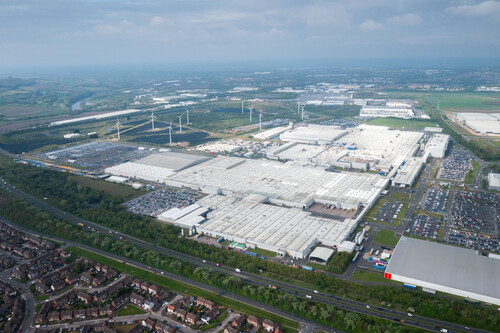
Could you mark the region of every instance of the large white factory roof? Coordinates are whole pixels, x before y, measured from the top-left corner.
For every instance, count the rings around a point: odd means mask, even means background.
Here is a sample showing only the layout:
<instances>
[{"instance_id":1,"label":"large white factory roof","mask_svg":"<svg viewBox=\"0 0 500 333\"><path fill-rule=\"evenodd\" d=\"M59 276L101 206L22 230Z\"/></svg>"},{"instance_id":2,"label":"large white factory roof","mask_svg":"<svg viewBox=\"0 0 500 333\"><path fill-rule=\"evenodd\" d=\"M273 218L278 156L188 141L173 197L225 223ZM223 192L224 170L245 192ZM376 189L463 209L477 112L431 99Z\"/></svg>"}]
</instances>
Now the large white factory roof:
<instances>
[{"instance_id":1,"label":"large white factory roof","mask_svg":"<svg viewBox=\"0 0 500 333\"><path fill-rule=\"evenodd\" d=\"M52 126L69 124L71 123L87 121L92 120L96 120L108 118L121 116L131 114L133 113L144 112L143 110L135 109L128 109L130 110L126 110L110 112L89 116L76 118L65 120L52 122L51 124Z\"/></svg>"},{"instance_id":2,"label":"large white factory roof","mask_svg":"<svg viewBox=\"0 0 500 333\"><path fill-rule=\"evenodd\" d=\"M287 126L282 126L284 127L278 127L272 128L268 130L259 133L253 134L254 138L261 140L265 140L275 138L279 136L282 133L289 129Z\"/></svg>"},{"instance_id":3,"label":"large white factory roof","mask_svg":"<svg viewBox=\"0 0 500 333\"><path fill-rule=\"evenodd\" d=\"M314 200L335 205L342 208L358 208L361 203L369 203L376 199L379 193L386 185L388 180L378 175L370 174L328 172L319 168L289 165L274 161L258 160L220 156L216 158L169 176L166 184L173 186L184 186L210 193L218 191L242 196L254 193L261 194L269 198L274 203L297 207L309 206Z\"/></svg>"},{"instance_id":4,"label":"large white factory roof","mask_svg":"<svg viewBox=\"0 0 500 333\"><path fill-rule=\"evenodd\" d=\"M474 131L478 133L482 133L484 134L489 133L496 134L500 134L500 113L458 113L457 116L458 120L462 122Z\"/></svg>"},{"instance_id":5,"label":"large white factory roof","mask_svg":"<svg viewBox=\"0 0 500 333\"><path fill-rule=\"evenodd\" d=\"M304 126L298 127L290 131L282 133L279 138L284 141L291 141L304 143L309 144L331 144L335 140L347 133L345 130L338 127L333 126L315 125Z\"/></svg>"},{"instance_id":6,"label":"large white factory roof","mask_svg":"<svg viewBox=\"0 0 500 333\"><path fill-rule=\"evenodd\" d=\"M489 188L492 189L496 190L500 190L500 174L493 173L489 173L488 176L488 180Z\"/></svg>"},{"instance_id":7,"label":"large white factory roof","mask_svg":"<svg viewBox=\"0 0 500 333\"><path fill-rule=\"evenodd\" d=\"M387 102L385 106L375 106L367 105L363 106L360 112L360 117L387 117L410 118L414 116L414 114L411 105L406 103Z\"/></svg>"},{"instance_id":8,"label":"large white factory roof","mask_svg":"<svg viewBox=\"0 0 500 333\"><path fill-rule=\"evenodd\" d=\"M387 278L412 284L469 298L500 305L500 260L491 258L476 254L476 251L412 238L403 237L399 240L385 273Z\"/></svg>"},{"instance_id":9,"label":"large white factory roof","mask_svg":"<svg viewBox=\"0 0 500 333\"><path fill-rule=\"evenodd\" d=\"M272 251L287 251L293 256L302 258L306 256L319 241L328 246L340 245L349 235L355 226L355 221L347 219L342 221L313 216L302 210L294 208L288 208L259 203L253 200L241 199L218 195L211 195L200 200L197 204L214 209L208 215L208 220L196 228L198 232L202 231L210 236L221 237Z\"/></svg>"},{"instance_id":10,"label":"large white factory roof","mask_svg":"<svg viewBox=\"0 0 500 333\"><path fill-rule=\"evenodd\" d=\"M422 167L423 162L419 160L410 160L405 163L397 172L395 177L392 180L393 185L398 186L412 186Z\"/></svg>"},{"instance_id":11,"label":"large white factory roof","mask_svg":"<svg viewBox=\"0 0 500 333\"><path fill-rule=\"evenodd\" d=\"M152 181L162 182L166 180L167 177L178 171L203 162L209 160L210 157L171 152L153 154L133 162L128 162L111 167L105 169L105 172L115 175Z\"/></svg>"},{"instance_id":12,"label":"large white factory roof","mask_svg":"<svg viewBox=\"0 0 500 333\"><path fill-rule=\"evenodd\" d=\"M372 167L385 171L389 170L391 166L395 166L395 162L401 157L409 157L413 156L419 147L418 143L424 133L417 132L393 130L388 127L381 126L361 125L352 129L345 135L335 141L333 147L326 150L315 157L313 161L319 164L335 165L334 161L340 161L352 163L354 168L356 164L369 163Z\"/></svg>"}]
</instances>

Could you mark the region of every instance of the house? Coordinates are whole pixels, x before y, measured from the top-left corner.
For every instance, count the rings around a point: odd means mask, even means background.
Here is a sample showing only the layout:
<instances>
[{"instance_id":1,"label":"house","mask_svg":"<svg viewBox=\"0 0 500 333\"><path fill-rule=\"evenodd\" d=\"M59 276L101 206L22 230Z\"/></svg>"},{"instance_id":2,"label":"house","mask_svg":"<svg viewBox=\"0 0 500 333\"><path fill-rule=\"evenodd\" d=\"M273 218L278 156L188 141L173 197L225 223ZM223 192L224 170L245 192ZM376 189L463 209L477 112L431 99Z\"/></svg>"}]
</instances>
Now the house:
<instances>
[{"instance_id":1,"label":"house","mask_svg":"<svg viewBox=\"0 0 500 333\"><path fill-rule=\"evenodd\" d=\"M149 288L149 293L154 294L152 295L157 295L161 289L161 288L155 285L150 285Z\"/></svg>"},{"instance_id":2,"label":"house","mask_svg":"<svg viewBox=\"0 0 500 333\"><path fill-rule=\"evenodd\" d=\"M18 280L23 280L27 278L27 274L25 272L21 271L17 268L11 272L11 277Z\"/></svg>"},{"instance_id":3,"label":"house","mask_svg":"<svg viewBox=\"0 0 500 333\"><path fill-rule=\"evenodd\" d=\"M150 287L149 283L145 282L147 281L142 281L140 285L140 288L146 292L150 291L149 290L149 285Z\"/></svg>"},{"instance_id":4,"label":"house","mask_svg":"<svg viewBox=\"0 0 500 333\"><path fill-rule=\"evenodd\" d=\"M253 327L258 329L260 326L261 320L256 317L252 315L250 315L249 317L248 315L247 321L249 324L253 326Z\"/></svg>"},{"instance_id":5,"label":"house","mask_svg":"<svg viewBox=\"0 0 500 333\"><path fill-rule=\"evenodd\" d=\"M229 327L225 328L224 333L239 333L239 331L232 327L228 326Z\"/></svg>"},{"instance_id":6,"label":"house","mask_svg":"<svg viewBox=\"0 0 500 333\"><path fill-rule=\"evenodd\" d=\"M193 305L194 298L191 296L184 296L180 301L181 306L184 307L188 307L192 305Z\"/></svg>"},{"instance_id":7,"label":"house","mask_svg":"<svg viewBox=\"0 0 500 333\"><path fill-rule=\"evenodd\" d=\"M74 274L67 276L65 280L67 284L71 284L69 285L76 283L79 279L78 275Z\"/></svg>"},{"instance_id":8,"label":"house","mask_svg":"<svg viewBox=\"0 0 500 333\"><path fill-rule=\"evenodd\" d=\"M80 310L75 310L74 313L74 318L77 319L85 319L86 317L86 309L78 309Z\"/></svg>"},{"instance_id":9,"label":"house","mask_svg":"<svg viewBox=\"0 0 500 333\"><path fill-rule=\"evenodd\" d=\"M47 286L41 282L39 281L37 281L35 287L36 291L38 291L40 293L46 293L50 292L51 289Z\"/></svg>"},{"instance_id":10,"label":"house","mask_svg":"<svg viewBox=\"0 0 500 333\"><path fill-rule=\"evenodd\" d=\"M137 293L132 293L130 297L130 302L137 305L142 306L144 304L145 300L145 298L141 296L136 294Z\"/></svg>"},{"instance_id":11,"label":"house","mask_svg":"<svg viewBox=\"0 0 500 333\"><path fill-rule=\"evenodd\" d=\"M87 272L85 272L81 274L80 279L83 283L87 284L91 284L93 280L93 278L91 274Z\"/></svg>"},{"instance_id":12,"label":"house","mask_svg":"<svg viewBox=\"0 0 500 333\"><path fill-rule=\"evenodd\" d=\"M60 319L60 312L56 311L57 312L52 312L48 314L47 318L49 322L59 321Z\"/></svg>"},{"instance_id":13,"label":"house","mask_svg":"<svg viewBox=\"0 0 500 333\"><path fill-rule=\"evenodd\" d=\"M277 325L274 331L274 333L283 333L283 332L280 326L278 325Z\"/></svg>"},{"instance_id":14,"label":"house","mask_svg":"<svg viewBox=\"0 0 500 333\"><path fill-rule=\"evenodd\" d=\"M187 313L186 311L182 309L178 309L176 312L176 316L182 318L180 319L185 320Z\"/></svg>"},{"instance_id":15,"label":"house","mask_svg":"<svg viewBox=\"0 0 500 333\"><path fill-rule=\"evenodd\" d=\"M96 287L104 283L106 279L107 278L103 275L99 275L101 276L94 277L91 283L92 283L92 285Z\"/></svg>"},{"instance_id":16,"label":"house","mask_svg":"<svg viewBox=\"0 0 500 333\"><path fill-rule=\"evenodd\" d=\"M151 311L154 307L155 305L156 304L148 300L146 300L143 305L144 306L142 306L144 310L149 311Z\"/></svg>"},{"instance_id":17,"label":"house","mask_svg":"<svg viewBox=\"0 0 500 333\"><path fill-rule=\"evenodd\" d=\"M110 307L99 307L99 316L102 316L111 315L113 311L112 310Z\"/></svg>"},{"instance_id":18,"label":"house","mask_svg":"<svg viewBox=\"0 0 500 333\"><path fill-rule=\"evenodd\" d=\"M86 293L82 292L78 292L77 294L77 298L81 300L87 304L91 302L92 302L93 298L94 297Z\"/></svg>"},{"instance_id":19,"label":"house","mask_svg":"<svg viewBox=\"0 0 500 333\"><path fill-rule=\"evenodd\" d=\"M142 323L145 323L145 327L146 325L149 329L154 330L156 327L156 320L155 320L148 318Z\"/></svg>"},{"instance_id":20,"label":"house","mask_svg":"<svg viewBox=\"0 0 500 333\"><path fill-rule=\"evenodd\" d=\"M63 289L66 285L65 281L59 281L52 284L51 289L55 292L57 292Z\"/></svg>"},{"instance_id":21,"label":"house","mask_svg":"<svg viewBox=\"0 0 500 333\"><path fill-rule=\"evenodd\" d=\"M267 319L265 319L262 323L264 329L268 332L274 332L278 325L271 321Z\"/></svg>"},{"instance_id":22,"label":"house","mask_svg":"<svg viewBox=\"0 0 500 333\"><path fill-rule=\"evenodd\" d=\"M97 307L92 307L94 308L87 309L87 316L90 317L98 317L99 315L99 308Z\"/></svg>"},{"instance_id":23,"label":"house","mask_svg":"<svg viewBox=\"0 0 500 333\"><path fill-rule=\"evenodd\" d=\"M176 305L172 304L170 304L169 306L168 304L167 311L167 312L171 314L175 314L178 308Z\"/></svg>"},{"instance_id":24,"label":"house","mask_svg":"<svg viewBox=\"0 0 500 333\"><path fill-rule=\"evenodd\" d=\"M69 320L73 319L73 311L71 310L67 310L69 311L62 311L61 314L61 320Z\"/></svg>"},{"instance_id":25,"label":"house","mask_svg":"<svg viewBox=\"0 0 500 333\"><path fill-rule=\"evenodd\" d=\"M240 328L243 324L245 321L245 317L244 315L240 315L236 318L235 318L231 324L232 326L236 328Z\"/></svg>"},{"instance_id":26,"label":"house","mask_svg":"<svg viewBox=\"0 0 500 333\"><path fill-rule=\"evenodd\" d=\"M218 315L219 311L217 307L215 307L215 308L205 313L201 318L202 322L206 323L206 324L210 323L208 322L213 319Z\"/></svg>"},{"instance_id":27,"label":"house","mask_svg":"<svg viewBox=\"0 0 500 333\"><path fill-rule=\"evenodd\" d=\"M139 279L133 279L132 281L132 285L138 288L141 288L141 280Z\"/></svg>"},{"instance_id":28,"label":"house","mask_svg":"<svg viewBox=\"0 0 500 333\"><path fill-rule=\"evenodd\" d=\"M46 314L39 314L34 317L34 322L35 324L39 324L45 321L46 316L44 315Z\"/></svg>"},{"instance_id":29,"label":"house","mask_svg":"<svg viewBox=\"0 0 500 333\"><path fill-rule=\"evenodd\" d=\"M216 305L215 303L204 298L200 297L198 297L195 301L198 306L203 306L208 309L210 310L214 308Z\"/></svg>"},{"instance_id":30,"label":"house","mask_svg":"<svg viewBox=\"0 0 500 333\"><path fill-rule=\"evenodd\" d=\"M193 325L198 325L202 322L200 322L200 318L199 316L192 313L187 313L186 316L185 320L189 323Z\"/></svg>"},{"instance_id":31,"label":"house","mask_svg":"<svg viewBox=\"0 0 500 333\"><path fill-rule=\"evenodd\" d=\"M126 294L124 294L116 298L112 301L112 306L117 309L119 309L130 301L129 296Z\"/></svg>"}]
</instances>

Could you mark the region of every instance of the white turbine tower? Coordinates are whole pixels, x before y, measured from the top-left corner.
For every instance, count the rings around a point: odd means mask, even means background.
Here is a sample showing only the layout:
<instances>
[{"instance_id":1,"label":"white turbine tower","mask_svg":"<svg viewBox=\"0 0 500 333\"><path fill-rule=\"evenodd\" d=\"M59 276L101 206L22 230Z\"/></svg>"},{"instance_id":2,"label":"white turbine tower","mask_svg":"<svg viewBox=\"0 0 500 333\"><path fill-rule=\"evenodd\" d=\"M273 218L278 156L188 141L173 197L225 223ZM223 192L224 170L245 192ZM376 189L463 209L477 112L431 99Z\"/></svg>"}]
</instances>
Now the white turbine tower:
<instances>
[{"instance_id":1,"label":"white turbine tower","mask_svg":"<svg viewBox=\"0 0 500 333\"><path fill-rule=\"evenodd\" d=\"M172 145L172 130L173 132L172 125L172 121L170 121L170 124L168 128L167 128L169 132L169 136L170 146Z\"/></svg>"},{"instance_id":2,"label":"white turbine tower","mask_svg":"<svg viewBox=\"0 0 500 333\"><path fill-rule=\"evenodd\" d=\"M179 120L179 133L182 133L182 117L184 114L185 113L181 114L182 115L178 116Z\"/></svg>"},{"instance_id":3,"label":"white turbine tower","mask_svg":"<svg viewBox=\"0 0 500 333\"><path fill-rule=\"evenodd\" d=\"M300 108L301 104L298 100L297 102L297 113L300 114Z\"/></svg>"},{"instance_id":4,"label":"white turbine tower","mask_svg":"<svg viewBox=\"0 0 500 333\"><path fill-rule=\"evenodd\" d=\"M152 111L150 118L151 118L152 126L152 130L154 131L155 129L154 124L154 120L158 118L154 116L154 112Z\"/></svg>"},{"instance_id":5,"label":"white turbine tower","mask_svg":"<svg viewBox=\"0 0 500 333\"><path fill-rule=\"evenodd\" d=\"M250 112L250 123L252 120L252 114L254 106L253 104L252 106L248 108Z\"/></svg>"},{"instance_id":6,"label":"white turbine tower","mask_svg":"<svg viewBox=\"0 0 500 333\"><path fill-rule=\"evenodd\" d=\"M259 128L261 131L262 127L262 120L263 116L261 111L259 114Z\"/></svg>"},{"instance_id":7,"label":"white turbine tower","mask_svg":"<svg viewBox=\"0 0 500 333\"><path fill-rule=\"evenodd\" d=\"M116 125L117 129L117 135L119 141L120 139L120 129L121 125L118 118L117 117L117 121Z\"/></svg>"},{"instance_id":8,"label":"white turbine tower","mask_svg":"<svg viewBox=\"0 0 500 333\"><path fill-rule=\"evenodd\" d=\"M304 110L305 104L303 105L301 105L301 110L302 112L301 113L301 117L303 121L304 119Z\"/></svg>"},{"instance_id":9,"label":"white turbine tower","mask_svg":"<svg viewBox=\"0 0 500 333\"><path fill-rule=\"evenodd\" d=\"M190 124L189 115L189 110L188 109L184 109L186 110L187 120L186 124L189 125Z\"/></svg>"}]
</instances>

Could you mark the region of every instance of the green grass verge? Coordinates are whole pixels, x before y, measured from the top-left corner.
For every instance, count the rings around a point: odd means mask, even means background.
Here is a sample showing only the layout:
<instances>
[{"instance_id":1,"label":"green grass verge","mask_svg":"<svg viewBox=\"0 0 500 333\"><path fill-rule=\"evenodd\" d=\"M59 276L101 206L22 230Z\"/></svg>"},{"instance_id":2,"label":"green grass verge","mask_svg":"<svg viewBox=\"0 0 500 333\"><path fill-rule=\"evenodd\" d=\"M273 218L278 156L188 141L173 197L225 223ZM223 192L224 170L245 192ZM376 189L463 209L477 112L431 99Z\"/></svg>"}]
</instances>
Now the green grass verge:
<instances>
[{"instance_id":1,"label":"green grass verge","mask_svg":"<svg viewBox=\"0 0 500 333\"><path fill-rule=\"evenodd\" d=\"M474 181L476 177L478 172L478 168L480 167L480 163L477 161L473 161L471 162L472 166L472 169L468 171L465 177L465 183L468 184L472 184Z\"/></svg>"},{"instance_id":2,"label":"green grass verge","mask_svg":"<svg viewBox=\"0 0 500 333\"><path fill-rule=\"evenodd\" d=\"M285 326L298 328L298 323L296 322L251 306L210 292L154 273L115 260L77 247L69 247L67 250L78 256L84 257L108 266L114 269L155 284L165 289L171 290L194 296L200 296L211 300L214 302L231 309L271 320Z\"/></svg>"},{"instance_id":3,"label":"green grass verge","mask_svg":"<svg viewBox=\"0 0 500 333\"><path fill-rule=\"evenodd\" d=\"M399 240L395 235L393 231L389 230L381 230L379 231L378 231L374 239L374 242L380 245L392 246L396 246Z\"/></svg>"},{"instance_id":4,"label":"green grass verge","mask_svg":"<svg viewBox=\"0 0 500 333\"><path fill-rule=\"evenodd\" d=\"M48 299L49 297L49 295L45 294L41 294L43 295L36 295L35 298L40 301L44 301Z\"/></svg>"},{"instance_id":5,"label":"green grass verge","mask_svg":"<svg viewBox=\"0 0 500 333\"><path fill-rule=\"evenodd\" d=\"M118 316L126 316L133 315L144 314L147 312L131 304L129 304L124 307L118 310Z\"/></svg>"},{"instance_id":6,"label":"green grass verge","mask_svg":"<svg viewBox=\"0 0 500 333\"><path fill-rule=\"evenodd\" d=\"M82 176L72 175L71 179L83 186L87 186L98 191L103 191L112 195L120 196L126 200L130 200L131 199L147 193L147 191L143 189L138 190L129 185L113 183L103 180L92 179L92 178Z\"/></svg>"},{"instance_id":7,"label":"green grass verge","mask_svg":"<svg viewBox=\"0 0 500 333\"><path fill-rule=\"evenodd\" d=\"M383 271L382 273L369 271L362 269L358 269L353 273L352 277L357 280L359 281L368 282L389 283L394 282L392 283L397 283L396 281L388 280L390 279L385 279L384 276Z\"/></svg>"},{"instance_id":8,"label":"green grass verge","mask_svg":"<svg viewBox=\"0 0 500 333\"><path fill-rule=\"evenodd\" d=\"M389 195L390 197L391 198L397 201L408 202L409 202L412 200L413 196L411 193L398 192L394 192Z\"/></svg>"},{"instance_id":9,"label":"green grass verge","mask_svg":"<svg viewBox=\"0 0 500 333\"><path fill-rule=\"evenodd\" d=\"M203 331L216 327L219 323L223 322L228 316L229 315L228 311L224 311L224 313L223 313L216 318L213 322L207 325L201 327L200 330Z\"/></svg>"},{"instance_id":10,"label":"green grass verge","mask_svg":"<svg viewBox=\"0 0 500 333\"><path fill-rule=\"evenodd\" d=\"M405 119L385 118L377 118L373 119L367 120L367 124L373 125L386 126L396 129L422 129L426 127L437 127L437 124L435 122L428 120L409 120Z\"/></svg>"},{"instance_id":11,"label":"green grass verge","mask_svg":"<svg viewBox=\"0 0 500 333\"><path fill-rule=\"evenodd\" d=\"M256 253L260 256L270 257L271 258L276 256L277 255L276 252L271 251L263 249L257 248L253 249L250 249L251 252L255 252Z\"/></svg>"}]
</instances>

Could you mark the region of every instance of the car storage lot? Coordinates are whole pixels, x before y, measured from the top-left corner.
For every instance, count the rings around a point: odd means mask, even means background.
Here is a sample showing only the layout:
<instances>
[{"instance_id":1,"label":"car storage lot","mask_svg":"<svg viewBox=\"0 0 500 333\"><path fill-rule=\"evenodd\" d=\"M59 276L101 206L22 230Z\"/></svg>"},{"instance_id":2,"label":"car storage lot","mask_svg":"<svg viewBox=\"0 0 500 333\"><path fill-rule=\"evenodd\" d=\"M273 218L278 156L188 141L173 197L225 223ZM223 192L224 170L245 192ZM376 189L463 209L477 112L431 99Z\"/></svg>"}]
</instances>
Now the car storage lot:
<instances>
[{"instance_id":1,"label":"car storage lot","mask_svg":"<svg viewBox=\"0 0 500 333\"><path fill-rule=\"evenodd\" d=\"M127 202L124 204L129 208L126 210L137 214L155 217L172 208L181 208L186 207L194 203L201 198L200 194L190 191L177 191L164 189L160 189L140 197Z\"/></svg>"},{"instance_id":2,"label":"car storage lot","mask_svg":"<svg viewBox=\"0 0 500 333\"><path fill-rule=\"evenodd\" d=\"M500 204L500 196L492 193L484 192L458 191L454 193L450 214L450 219L447 224L453 228L476 233L497 235L499 234Z\"/></svg>"},{"instance_id":3,"label":"car storage lot","mask_svg":"<svg viewBox=\"0 0 500 333\"><path fill-rule=\"evenodd\" d=\"M496 236L487 235L469 232L453 229L451 229L448 233L445 239L449 244L456 245L473 249L487 251L491 252L500 253L500 239Z\"/></svg>"},{"instance_id":4,"label":"car storage lot","mask_svg":"<svg viewBox=\"0 0 500 333\"><path fill-rule=\"evenodd\" d=\"M398 202L394 203L389 202L385 202L377 214L375 219L378 221L386 222L387 223L394 223L399 213L403 206L403 204Z\"/></svg>"},{"instance_id":5,"label":"car storage lot","mask_svg":"<svg viewBox=\"0 0 500 333\"><path fill-rule=\"evenodd\" d=\"M464 181L466 173L470 170L471 166L471 161L475 159L474 155L470 152L466 150L459 149L454 146L451 150L448 156L441 163L438 178L441 179L453 181Z\"/></svg>"},{"instance_id":6,"label":"car storage lot","mask_svg":"<svg viewBox=\"0 0 500 333\"><path fill-rule=\"evenodd\" d=\"M441 190L440 188L432 187L427 189L422 199L421 205L426 211L438 213L444 213L446 209L447 204L450 191L448 190Z\"/></svg>"},{"instance_id":7,"label":"car storage lot","mask_svg":"<svg viewBox=\"0 0 500 333\"><path fill-rule=\"evenodd\" d=\"M412 222L406 232L411 235L433 239L437 239L439 229L441 225L441 219L435 217L429 216L422 214L418 214L413 218Z\"/></svg>"}]
</instances>

